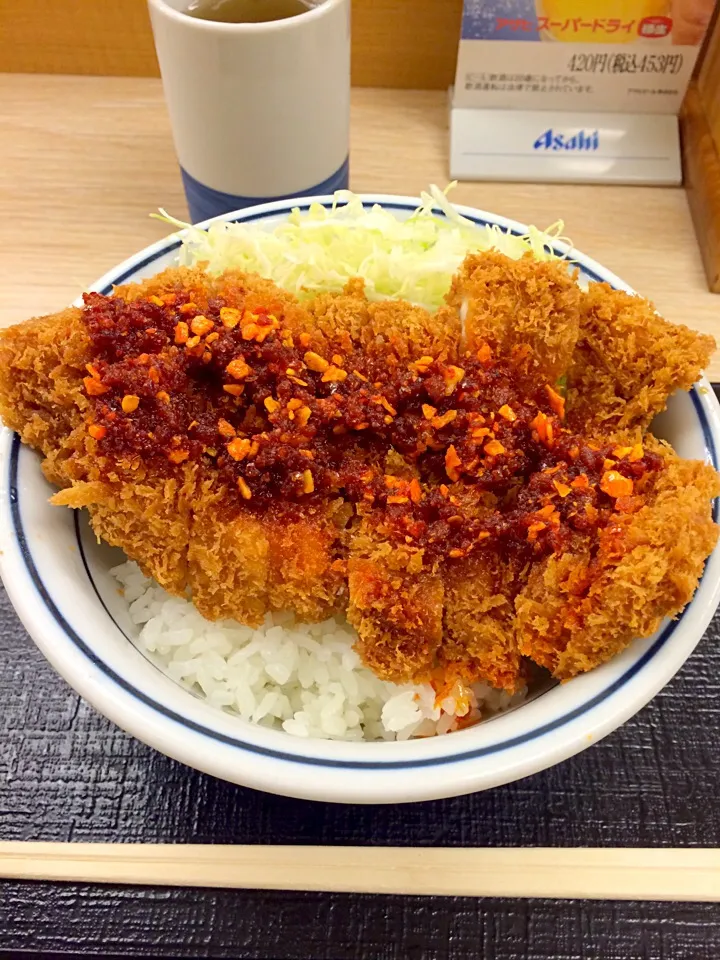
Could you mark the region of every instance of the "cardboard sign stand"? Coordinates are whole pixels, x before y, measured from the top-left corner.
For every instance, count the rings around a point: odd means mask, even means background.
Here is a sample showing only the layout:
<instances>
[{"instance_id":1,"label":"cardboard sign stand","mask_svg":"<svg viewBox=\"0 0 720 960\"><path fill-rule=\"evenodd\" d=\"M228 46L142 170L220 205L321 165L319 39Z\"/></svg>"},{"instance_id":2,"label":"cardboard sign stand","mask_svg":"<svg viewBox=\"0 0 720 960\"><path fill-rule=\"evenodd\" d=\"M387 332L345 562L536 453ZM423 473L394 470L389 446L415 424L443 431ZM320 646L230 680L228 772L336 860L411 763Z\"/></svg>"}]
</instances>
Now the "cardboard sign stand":
<instances>
[{"instance_id":1,"label":"cardboard sign stand","mask_svg":"<svg viewBox=\"0 0 720 960\"><path fill-rule=\"evenodd\" d=\"M713 0L465 0L456 79L450 102L450 175L459 179L657 184L676 185L683 182L678 115L697 57L703 29L689 33L669 15L678 3L706 4L712 10Z\"/></svg>"},{"instance_id":2,"label":"cardboard sign stand","mask_svg":"<svg viewBox=\"0 0 720 960\"><path fill-rule=\"evenodd\" d=\"M588 182L603 182L678 185L682 180L678 120L674 115L657 115L461 108L452 105L450 120L450 174L453 179L478 180Z\"/></svg>"}]
</instances>

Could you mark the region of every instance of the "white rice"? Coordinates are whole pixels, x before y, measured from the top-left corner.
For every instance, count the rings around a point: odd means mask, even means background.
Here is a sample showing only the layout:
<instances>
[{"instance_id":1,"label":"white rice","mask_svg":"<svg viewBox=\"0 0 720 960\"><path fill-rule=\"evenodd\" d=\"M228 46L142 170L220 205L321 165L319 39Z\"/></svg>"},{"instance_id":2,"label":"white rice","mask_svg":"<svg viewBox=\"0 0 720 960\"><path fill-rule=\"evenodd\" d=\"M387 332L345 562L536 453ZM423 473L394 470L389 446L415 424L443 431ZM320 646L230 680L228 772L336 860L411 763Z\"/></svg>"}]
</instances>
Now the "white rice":
<instances>
[{"instance_id":1,"label":"white rice","mask_svg":"<svg viewBox=\"0 0 720 960\"><path fill-rule=\"evenodd\" d=\"M400 740L444 734L457 729L460 717L466 723L509 708L524 699L525 690L513 696L482 683L444 699L439 706L431 685L398 685L380 680L362 662L352 646L358 637L342 616L313 625L297 621L291 612L270 614L256 630L233 621L210 622L204 619L189 600L173 597L142 574L135 562L126 562L110 571L122 586L132 622L141 628L137 644L168 676L218 708L264 726L280 729L294 736L342 740Z\"/></svg>"}]
</instances>

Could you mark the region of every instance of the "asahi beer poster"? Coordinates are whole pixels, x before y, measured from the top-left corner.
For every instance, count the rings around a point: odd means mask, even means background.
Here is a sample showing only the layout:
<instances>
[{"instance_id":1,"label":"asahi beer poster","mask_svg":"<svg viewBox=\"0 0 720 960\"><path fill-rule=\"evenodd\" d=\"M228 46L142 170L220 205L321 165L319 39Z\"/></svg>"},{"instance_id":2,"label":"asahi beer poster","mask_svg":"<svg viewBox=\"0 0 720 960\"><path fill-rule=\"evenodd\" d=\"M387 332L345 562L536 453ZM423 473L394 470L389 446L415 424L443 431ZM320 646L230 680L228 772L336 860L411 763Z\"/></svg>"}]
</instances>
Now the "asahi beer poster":
<instances>
[{"instance_id":1,"label":"asahi beer poster","mask_svg":"<svg viewBox=\"0 0 720 960\"><path fill-rule=\"evenodd\" d=\"M679 110L701 43L713 13L715 0L465 0L454 100L455 108L506 108L532 110L609 111L642 114L675 114Z\"/></svg>"}]
</instances>

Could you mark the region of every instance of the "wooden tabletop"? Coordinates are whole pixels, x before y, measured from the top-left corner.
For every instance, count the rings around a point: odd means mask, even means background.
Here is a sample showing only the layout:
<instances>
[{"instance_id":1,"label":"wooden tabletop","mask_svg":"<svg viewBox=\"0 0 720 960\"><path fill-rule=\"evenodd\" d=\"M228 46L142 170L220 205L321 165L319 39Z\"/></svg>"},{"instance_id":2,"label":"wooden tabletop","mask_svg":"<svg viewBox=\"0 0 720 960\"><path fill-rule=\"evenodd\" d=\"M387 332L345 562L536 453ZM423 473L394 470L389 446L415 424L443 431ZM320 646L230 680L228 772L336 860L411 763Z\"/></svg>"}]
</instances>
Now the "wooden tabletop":
<instances>
[{"instance_id":1,"label":"wooden tabletop","mask_svg":"<svg viewBox=\"0 0 720 960\"><path fill-rule=\"evenodd\" d=\"M0 277L0 326L62 308L107 269L165 233L164 227L147 215L161 205L180 218L187 214L159 80L151 79L0 74ZM544 227L561 217L575 245L623 277L626 282L651 299L668 319L714 334L720 343L720 296L708 293L683 189L668 188L527 184L460 183L452 199ZM447 183L447 100L444 92L355 89L352 112L351 187L356 191L414 194L431 183ZM709 369L711 378L720 382L720 352Z\"/></svg>"}]
</instances>

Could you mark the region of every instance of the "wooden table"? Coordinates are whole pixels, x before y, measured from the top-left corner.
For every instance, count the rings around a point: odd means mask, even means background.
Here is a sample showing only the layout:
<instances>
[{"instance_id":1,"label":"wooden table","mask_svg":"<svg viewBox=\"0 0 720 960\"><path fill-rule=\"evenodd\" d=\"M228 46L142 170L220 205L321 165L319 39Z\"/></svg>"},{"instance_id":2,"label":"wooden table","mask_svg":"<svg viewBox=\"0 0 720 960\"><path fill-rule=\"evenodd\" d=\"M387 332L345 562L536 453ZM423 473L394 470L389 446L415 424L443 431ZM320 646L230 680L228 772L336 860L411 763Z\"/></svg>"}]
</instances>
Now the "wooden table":
<instances>
[{"instance_id":1,"label":"wooden table","mask_svg":"<svg viewBox=\"0 0 720 960\"><path fill-rule=\"evenodd\" d=\"M0 74L0 274L0 325L61 308L109 268L167 231L147 215L161 205L180 218L187 215L159 79ZM673 188L481 183L463 183L453 192L454 199L544 227L561 217L573 242L655 302L667 318L720 336L720 297L708 293L683 189ZM431 183L447 183L447 101L443 92L359 89L354 91L352 115L351 185L354 190L414 194ZM720 380L720 353L710 367L711 380Z\"/></svg>"},{"instance_id":2,"label":"wooden table","mask_svg":"<svg viewBox=\"0 0 720 960\"><path fill-rule=\"evenodd\" d=\"M716 735L720 719L720 618L675 681L644 710L597 746L532 778L480 794L427 804L368 807L307 803L261 794L189 770L127 736L84 703L53 672L20 628L6 596L0 588L0 828L3 839L197 843L286 843L436 846L703 846L720 844L720 787ZM0 956L153 957L183 956L265 958L469 960L479 955L496 960L660 956L717 960L720 950L717 907L708 903L691 905L465 898L424 901L410 897L151 888L0 882ZM164 227L147 216L160 205L183 217L186 210L158 81L0 75L0 323L59 308L109 267L162 234ZM706 292L683 190L467 184L456 189L456 199L545 225L562 216L575 243L650 296L668 316L708 330L720 327L720 299ZM415 193L431 181L446 182L445 96L435 93L359 90L354 98L352 176L354 189Z\"/></svg>"}]
</instances>

